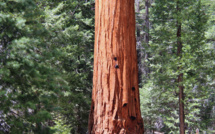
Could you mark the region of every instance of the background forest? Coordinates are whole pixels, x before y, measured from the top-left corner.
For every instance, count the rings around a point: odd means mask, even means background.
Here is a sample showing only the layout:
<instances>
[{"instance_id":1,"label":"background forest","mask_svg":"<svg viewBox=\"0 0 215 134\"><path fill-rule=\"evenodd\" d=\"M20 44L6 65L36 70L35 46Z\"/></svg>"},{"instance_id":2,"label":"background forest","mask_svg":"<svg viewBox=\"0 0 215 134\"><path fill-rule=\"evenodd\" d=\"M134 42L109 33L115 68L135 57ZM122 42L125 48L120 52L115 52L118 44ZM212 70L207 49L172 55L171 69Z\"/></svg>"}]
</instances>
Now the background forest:
<instances>
[{"instance_id":1,"label":"background forest","mask_svg":"<svg viewBox=\"0 0 215 134\"><path fill-rule=\"evenodd\" d=\"M92 84L94 37L94 8L95 4L93 0L66 0L62 1L50 0L1 0L0 3L0 133L23 134L53 134L85 134L87 130L88 117L90 109ZM139 79L141 106L141 110L144 121L145 133L151 134L157 131L175 134L179 133L179 87L184 86L184 110L186 133L195 133L197 128L202 133L210 134L215 132L215 62L214 58L215 44L215 0L135 0L136 12L136 29L139 75ZM177 47L179 39L183 46L179 54ZM183 81L178 82L178 77L182 73ZM178 39L178 31L179 25L181 28L181 35Z\"/></svg>"}]
</instances>

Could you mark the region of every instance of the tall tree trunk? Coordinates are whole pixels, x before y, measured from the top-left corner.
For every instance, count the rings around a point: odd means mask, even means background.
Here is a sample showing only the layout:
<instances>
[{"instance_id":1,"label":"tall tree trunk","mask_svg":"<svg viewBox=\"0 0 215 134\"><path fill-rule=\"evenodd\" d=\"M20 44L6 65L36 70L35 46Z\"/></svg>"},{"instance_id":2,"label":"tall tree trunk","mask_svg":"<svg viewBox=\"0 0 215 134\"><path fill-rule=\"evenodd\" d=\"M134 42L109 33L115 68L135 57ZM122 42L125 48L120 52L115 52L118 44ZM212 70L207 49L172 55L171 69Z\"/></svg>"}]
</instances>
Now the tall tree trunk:
<instances>
[{"instance_id":1,"label":"tall tree trunk","mask_svg":"<svg viewBox=\"0 0 215 134\"><path fill-rule=\"evenodd\" d=\"M142 79L144 72L143 62L144 56L143 58L144 54L143 47L142 45L140 31L141 31L140 27L143 26L139 23L137 23L136 28L136 33L137 37L136 35L137 49L137 53L138 69L138 80L140 85L142 83ZM139 18L140 8L140 0L135 0L136 10L137 15L135 16L137 17L136 20L140 19Z\"/></svg>"},{"instance_id":2,"label":"tall tree trunk","mask_svg":"<svg viewBox=\"0 0 215 134\"><path fill-rule=\"evenodd\" d=\"M185 118L184 111L184 88L182 83L183 81L183 73L180 73L178 77L178 81L179 93L179 112L180 128L180 134L185 134L185 126L184 122ZM179 19L177 19L177 53L178 57L181 57L182 53L182 47L183 47L181 39L181 20ZM180 11L179 4L180 4L178 0L177 3L177 11L179 15ZM181 69L181 67L178 67L179 72Z\"/></svg>"},{"instance_id":3,"label":"tall tree trunk","mask_svg":"<svg viewBox=\"0 0 215 134\"><path fill-rule=\"evenodd\" d=\"M136 28L137 28L136 31L137 36L136 40L137 42L141 41L140 30L141 30L140 27L139 23L137 23ZM135 0L136 8L137 18L135 19L139 19L140 7L140 0Z\"/></svg>"},{"instance_id":4,"label":"tall tree trunk","mask_svg":"<svg viewBox=\"0 0 215 134\"><path fill-rule=\"evenodd\" d=\"M95 36L94 59L94 67L93 88L91 110L89 118L88 131L91 134L142 134L144 130L143 127L143 121L141 117L140 108L138 81L137 54L136 50L135 29L135 23L134 0L96 0L95 21Z\"/></svg>"},{"instance_id":5,"label":"tall tree trunk","mask_svg":"<svg viewBox=\"0 0 215 134\"><path fill-rule=\"evenodd\" d=\"M149 42L149 0L145 0L145 32L146 30L145 37L145 42L148 46Z\"/></svg>"},{"instance_id":6,"label":"tall tree trunk","mask_svg":"<svg viewBox=\"0 0 215 134\"><path fill-rule=\"evenodd\" d=\"M148 47L149 43L149 0L145 0L145 23L144 27L145 31L145 35L144 39L146 39L144 41L146 45L145 47ZM149 75L150 71L148 66L146 65L147 63L145 61L148 59L149 55L146 51L146 48L145 51L145 55L144 62L145 72L145 76L148 77L149 77Z\"/></svg>"}]
</instances>

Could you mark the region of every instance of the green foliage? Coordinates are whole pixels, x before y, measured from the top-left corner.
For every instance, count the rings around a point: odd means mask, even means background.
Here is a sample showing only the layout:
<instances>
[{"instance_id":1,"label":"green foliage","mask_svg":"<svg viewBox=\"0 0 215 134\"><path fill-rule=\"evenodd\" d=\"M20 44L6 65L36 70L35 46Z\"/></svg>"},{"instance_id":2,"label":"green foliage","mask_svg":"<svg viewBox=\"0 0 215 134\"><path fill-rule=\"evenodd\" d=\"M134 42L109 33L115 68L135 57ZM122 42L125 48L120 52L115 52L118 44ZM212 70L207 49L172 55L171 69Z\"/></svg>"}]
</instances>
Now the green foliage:
<instances>
[{"instance_id":1,"label":"green foliage","mask_svg":"<svg viewBox=\"0 0 215 134\"><path fill-rule=\"evenodd\" d=\"M86 132L89 106L90 106L91 83L92 71L92 61L93 31L93 20L90 2L64 1L65 2L47 1L30 1L32 0L12 1L5 0L0 3L0 52L0 94L1 112L6 115L4 119L11 128L9 133L53 133L47 122L52 119L51 113L56 112L62 113L68 126L74 131L78 128Z\"/></svg>"},{"instance_id":2,"label":"green foliage","mask_svg":"<svg viewBox=\"0 0 215 134\"><path fill-rule=\"evenodd\" d=\"M41 12L33 1L23 0L21 1L9 1L1 2L1 6L2 6L0 23L1 25L1 39L0 37L1 45L1 51L0 55L1 59L0 68L0 80L1 78L0 87L0 91L5 94L1 94L0 100L1 104L1 109L6 116L5 120L11 127L11 133L17 133L28 132L33 131L38 129L38 125L32 125L34 124L41 123L51 119L50 112L52 108L58 92L59 92L60 86L55 78L60 75L59 74L52 65L50 61L54 59L53 57L57 58L59 56L53 51L49 51L45 44L44 40L44 36L48 34L46 29L42 25L39 21L39 17L42 12ZM30 126L26 128L24 125Z\"/></svg>"},{"instance_id":3,"label":"green foliage","mask_svg":"<svg viewBox=\"0 0 215 134\"><path fill-rule=\"evenodd\" d=\"M87 129L88 112L90 108L90 103L92 83L92 69L93 53L94 31L94 9L93 0L69 0L65 1L47 0L1 0L0 3L0 111L0 120L3 120L10 126L9 133L13 134L32 133L44 133L48 134L55 133L86 133ZM203 132L213 133L215 121L215 93L214 68L215 24L215 13L214 9L215 5L213 0L178 0L181 12L176 11L176 1L167 0L159 1L161 0L150 1L150 38L149 47L145 42L143 48L137 50L144 54L148 53L148 57L144 63L144 67L147 67L149 73L143 80L141 91L141 108L146 130L159 130L166 133L178 133L179 126L178 111L178 84L184 85L185 90L185 109L187 132L193 132L197 127ZM137 23L139 30L138 41L140 42L146 31L142 26L144 22L144 1L139 1L139 7L140 11L137 14ZM177 55L177 38L176 33L177 31L176 22L182 23L182 35L181 40L183 44L183 51L180 59ZM182 83L177 84L177 76L182 72L184 75ZM7 131L3 132L0 127L0 133L7 133ZM49 123L54 121L54 125Z\"/></svg>"},{"instance_id":4,"label":"green foliage","mask_svg":"<svg viewBox=\"0 0 215 134\"><path fill-rule=\"evenodd\" d=\"M62 92L58 100L58 104L63 109L60 111L67 124L70 124L72 133L77 133L74 131L79 131L78 133L82 133L86 132L88 116L88 112L90 104L91 87L92 71L92 59L93 39L94 35L93 30L93 14L90 2L80 1L82 2L73 1L69 1L65 2L57 2L51 7L47 6L45 9L45 15L44 17L45 21L44 25L50 33L50 37L45 42L50 43L50 46L59 48L60 51L64 53L59 58L55 64L67 82L67 87L65 90L61 90Z\"/></svg>"},{"instance_id":5,"label":"green foliage","mask_svg":"<svg viewBox=\"0 0 215 134\"><path fill-rule=\"evenodd\" d=\"M207 25L208 16L205 15L205 9L201 2L193 0L192 1L180 0L178 5L180 12L176 8L176 1L167 1L169 0L162 1L156 0L152 5L150 15L151 26L150 33L151 37L150 46L147 50L150 54L149 61L147 61L150 65L151 75L146 84L143 84L143 90L147 90L148 97L143 95L144 101L150 99L149 103L141 102L144 108L142 110L145 118L145 122L151 122L152 126L146 126L146 129L159 129L164 132L169 133L178 133L179 128L178 97L178 86L183 84L185 95L185 119L187 131L191 132L198 128L205 131L208 127L203 127L201 121L205 120L201 116L202 104L206 98L210 95L212 86L209 85L214 77L214 68L213 57L214 53L210 44L206 43L206 38L205 36ZM180 39L183 45L181 57L177 56L177 22L182 23L182 36ZM163 128L155 128L154 125L160 116L164 122ZM177 76L183 72L183 83L177 83ZM145 107L149 106L153 106L146 110ZM210 118L206 118L207 122ZM143 91L143 94L147 91ZM152 117L149 119L146 117Z\"/></svg>"},{"instance_id":6,"label":"green foliage","mask_svg":"<svg viewBox=\"0 0 215 134\"><path fill-rule=\"evenodd\" d=\"M50 128L56 132L53 134L69 134L71 129L72 128L68 125L66 125L66 121L61 118L63 117L59 117L54 120L55 125L52 127Z\"/></svg>"}]
</instances>

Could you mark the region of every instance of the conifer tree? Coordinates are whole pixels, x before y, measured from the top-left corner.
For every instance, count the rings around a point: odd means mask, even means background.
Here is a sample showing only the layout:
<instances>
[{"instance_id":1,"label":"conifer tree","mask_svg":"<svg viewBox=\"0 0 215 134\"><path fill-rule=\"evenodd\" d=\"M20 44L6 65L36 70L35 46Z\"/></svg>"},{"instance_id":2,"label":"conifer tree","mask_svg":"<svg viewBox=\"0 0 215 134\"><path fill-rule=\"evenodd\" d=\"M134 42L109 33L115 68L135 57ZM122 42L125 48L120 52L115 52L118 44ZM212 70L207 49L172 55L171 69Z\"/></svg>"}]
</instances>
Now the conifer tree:
<instances>
[{"instance_id":1,"label":"conifer tree","mask_svg":"<svg viewBox=\"0 0 215 134\"><path fill-rule=\"evenodd\" d=\"M150 67L152 71L151 78L146 85L150 86L153 99L151 103L156 107L152 109L154 113L160 114L165 126L162 130L165 132L170 132L179 133L179 125L181 128L181 133L190 132L201 125L197 121L201 119L199 115L201 100L207 95L203 93L207 89L201 86L203 83L206 84L206 77L207 71L211 71L211 68L205 68L204 65L207 65L208 59L204 57L211 55L207 48L207 44L204 43L207 18L202 10L201 1L194 1L179 0L178 2L174 1L170 1L156 1L152 6L151 17L152 28L150 33L151 37L151 41L149 50L152 55L149 59L150 61ZM155 112L154 109L157 109L162 112ZM181 107L180 113L178 108L179 104ZM180 101L178 100L177 96L180 96ZM183 110L185 117L183 120ZM179 116L180 115L181 119L179 122ZM182 130L186 128L186 132ZM184 127L181 126L184 124ZM184 110L183 109L184 104Z\"/></svg>"},{"instance_id":2,"label":"conifer tree","mask_svg":"<svg viewBox=\"0 0 215 134\"><path fill-rule=\"evenodd\" d=\"M85 133L87 130L88 118L90 106L90 101L92 77L92 62L93 56L92 56L94 28L93 23L94 18L93 7L92 2L87 2L84 0L80 1L68 1L64 2L60 1L54 1L50 2L44 1L40 3L42 8L44 4L50 5L45 7L45 22L43 24L49 32L50 36L46 38L46 42L52 46L51 48L58 48L63 54L57 59L58 63L53 65L56 66L63 77L66 83L67 83L65 87L61 89L61 93L58 98L58 102L57 106L61 110L54 111L56 118L55 118L57 122L59 117L66 122L62 122L62 125L69 125L72 133Z\"/></svg>"},{"instance_id":3,"label":"conifer tree","mask_svg":"<svg viewBox=\"0 0 215 134\"><path fill-rule=\"evenodd\" d=\"M31 132L40 133L49 133L51 129L48 129L47 125L43 125L43 123L51 119L51 112L52 107L60 88L61 78L52 66L51 64L60 52L55 49L52 51L49 50L44 41L44 37L48 34L46 29L42 25L39 20L42 12L34 1L25 0L21 1L7 1L0 2L0 42L1 50L0 55L1 59L0 66L0 109L5 121L10 127L9 133L27 133Z\"/></svg>"},{"instance_id":4,"label":"conifer tree","mask_svg":"<svg viewBox=\"0 0 215 134\"><path fill-rule=\"evenodd\" d=\"M136 45L135 34L135 23L134 0L121 0L117 1L101 0L96 0L95 21L95 36L94 59L94 66L93 89L91 109L89 121L88 133L92 134L101 133L137 134L143 133L143 121L141 117L139 100L138 77Z\"/></svg>"},{"instance_id":5,"label":"conifer tree","mask_svg":"<svg viewBox=\"0 0 215 134\"><path fill-rule=\"evenodd\" d=\"M12 133L32 132L39 133L51 133L58 129L57 126L50 130L50 126L54 120L52 115L57 119L62 117L64 122L59 122L69 126L71 133L82 133L86 132L87 126L88 112L90 104L89 100L91 91L92 60L93 28L93 12L91 2L81 1L66 1L66 2L38 0L32 1L27 0L19 1L6 1L0 2L0 33L1 49L0 54L1 58L0 67L0 100L1 104L0 109L1 117L11 129L6 130Z\"/></svg>"}]
</instances>

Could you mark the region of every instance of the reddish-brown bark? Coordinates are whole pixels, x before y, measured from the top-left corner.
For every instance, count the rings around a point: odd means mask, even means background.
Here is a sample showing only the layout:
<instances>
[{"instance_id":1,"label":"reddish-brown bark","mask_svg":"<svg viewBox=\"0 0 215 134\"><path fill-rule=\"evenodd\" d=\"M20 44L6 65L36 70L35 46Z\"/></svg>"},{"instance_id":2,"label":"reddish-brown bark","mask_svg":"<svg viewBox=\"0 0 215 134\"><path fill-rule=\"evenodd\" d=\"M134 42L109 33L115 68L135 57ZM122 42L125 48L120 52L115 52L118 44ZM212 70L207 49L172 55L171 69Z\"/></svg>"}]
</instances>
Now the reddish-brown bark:
<instances>
[{"instance_id":1,"label":"reddish-brown bark","mask_svg":"<svg viewBox=\"0 0 215 134\"><path fill-rule=\"evenodd\" d=\"M183 73L181 73L178 75L178 79L179 95L179 113L180 129L180 134L185 134L185 125L184 120L185 122L184 106L184 87L182 83L183 81ZM181 23L179 19L177 21L177 56L181 58L183 45L182 46L181 35ZM179 4L180 5L179 1L178 0L177 3L177 12L180 12ZM180 68L182 67L178 67L178 70L182 69Z\"/></svg>"},{"instance_id":2,"label":"reddish-brown bark","mask_svg":"<svg viewBox=\"0 0 215 134\"><path fill-rule=\"evenodd\" d=\"M136 51L135 28L135 23L134 0L96 0L95 13L95 36L94 59L94 70L93 85L92 102L90 115L89 119L88 132L91 134L142 134L144 130L143 129L143 121L141 117L140 108L138 81L137 55Z\"/></svg>"}]
</instances>

